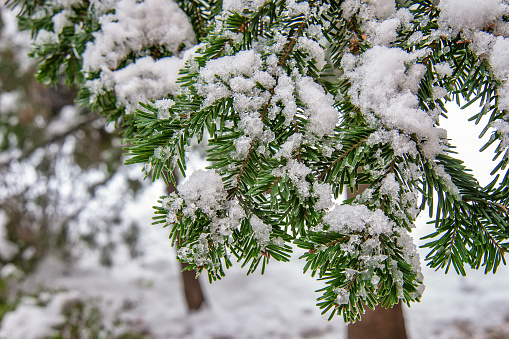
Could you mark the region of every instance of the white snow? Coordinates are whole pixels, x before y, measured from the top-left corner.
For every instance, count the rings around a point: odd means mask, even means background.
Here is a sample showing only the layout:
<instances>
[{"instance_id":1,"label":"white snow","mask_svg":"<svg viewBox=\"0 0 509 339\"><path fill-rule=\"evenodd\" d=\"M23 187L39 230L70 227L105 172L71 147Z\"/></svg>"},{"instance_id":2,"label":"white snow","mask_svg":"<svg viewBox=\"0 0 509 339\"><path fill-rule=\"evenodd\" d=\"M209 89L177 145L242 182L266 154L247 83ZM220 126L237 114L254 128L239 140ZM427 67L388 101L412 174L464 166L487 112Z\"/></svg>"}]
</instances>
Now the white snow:
<instances>
[{"instance_id":1,"label":"white snow","mask_svg":"<svg viewBox=\"0 0 509 339\"><path fill-rule=\"evenodd\" d=\"M224 0L223 3L223 10L227 11L236 12L240 14L242 14L244 10L246 10L252 12L256 11L262 6L269 1L267 0Z\"/></svg>"},{"instance_id":2,"label":"white snow","mask_svg":"<svg viewBox=\"0 0 509 339\"><path fill-rule=\"evenodd\" d=\"M199 170L194 172L187 180L177 186L178 193L182 199L186 202L187 206L186 214L191 215L198 209L199 209L211 218L215 218L215 212L220 209L222 204L226 199L226 193L224 189L223 183L220 175L213 170Z\"/></svg>"},{"instance_id":3,"label":"white snow","mask_svg":"<svg viewBox=\"0 0 509 339\"><path fill-rule=\"evenodd\" d=\"M99 77L88 81L84 84L91 91L91 103L97 101L98 97L112 90L117 98L117 106L126 108L127 113L134 111L138 106L138 102L147 102L163 98L177 91L178 86L175 82L178 76L178 71L184 64L182 47L187 50L195 45L196 39L191 25L187 16L173 0L147 0L143 1L129 0L122 0L115 3L114 13L104 14L98 18L102 29L94 34L94 40L88 43L83 54L83 72L88 73L99 72ZM157 53L171 53L171 57L159 57ZM127 65L120 67L125 61ZM150 51L151 48L159 51Z\"/></svg>"},{"instance_id":4,"label":"white snow","mask_svg":"<svg viewBox=\"0 0 509 339\"><path fill-rule=\"evenodd\" d=\"M401 49L376 46L363 53L360 57L349 56L344 60L345 76L352 80L352 85L348 91L353 104L359 107L369 123L376 127L382 126L388 130L398 130L408 135L416 133L421 142L421 146L426 157L433 159L443 151L443 141L446 137L446 130L434 126L434 120L429 114L418 107L417 89L426 69L423 65L414 63L416 59L423 56L422 52L407 53ZM393 149L396 153L401 154L406 151L407 147L403 149ZM392 147L397 145L393 142Z\"/></svg>"},{"instance_id":5,"label":"white snow","mask_svg":"<svg viewBox=\"0 0 509 339\"><path fill-rule=\"evenodd\" d=\"M0 337L8 339L45 339L57 333L56 328L65 322L65 318L62 313L66 305L80 299L79 292L62 292L55 294L49 303L45 306L39 306L33 298L26 297L15 310L6 314L2 320L0 331Z\"/></svg>"},{"instance_id":6,"label":"white snow","mask_svg":"<svg viewBox=\"0 0 509 339\"><path fill-rule=\"evenodd\" d=\"M133 0L121 0L116 4L115 13L100 16L101 30L94 34L95 38L93 42L88 43L83 58L84 70L90 72L99 71L106 67L111 70L117 69L121 61L125 60L129 54L133 53L138 56L147 48L153 46L162 46L175 55L179 55L179 47L182 43L188 48L192 47L195 43L194 33L187 17L173 0L147 0L140 2Z\"/></svg>"},{"instance_id":7,"label":"white snow","mask_svg":"<svg viewBox=\"0 0 509 339\"><path fill-rule=\"evenodd\" d=\"M508 7L505 0L485 0L481 1L475 0L441 0L439 4L440 13L439 22L440 34L446 35L452 37L461 32L467 40L472 33L486 28L498 20L501 20L503 14L507 14Z\"/></svg>"},{"instance_id":8,"label":"white snow","mask_svg":"<svg viewBox=\"0 0 509 339\"><path fill-rule=\"evenodd\" d=\"M260 218L253 214L250 219L250 224L253 230L254 234L254 236L258 241L262 247L262 248L269 243L270 239L270 233L272 229L272 226L270 225L265 224Z\"/></svg>"}]
</instances>

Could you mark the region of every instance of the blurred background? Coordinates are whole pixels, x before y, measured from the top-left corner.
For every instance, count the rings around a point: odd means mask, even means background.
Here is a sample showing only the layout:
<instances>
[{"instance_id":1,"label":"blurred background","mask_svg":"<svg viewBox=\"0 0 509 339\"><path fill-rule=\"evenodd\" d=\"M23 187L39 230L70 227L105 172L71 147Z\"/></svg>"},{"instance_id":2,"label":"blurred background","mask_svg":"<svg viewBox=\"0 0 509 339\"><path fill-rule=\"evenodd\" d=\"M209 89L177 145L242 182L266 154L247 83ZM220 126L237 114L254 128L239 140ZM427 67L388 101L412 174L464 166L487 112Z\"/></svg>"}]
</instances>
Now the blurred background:
<instances>
[{"instance_id":1,"label":"blurred background","mask_svg":"<svg viewBox=\"0 0 509 339\"><path fill-rule=\"evenodd\" d=\"M222 339L255 338L346 338L346 327L338 317L329 323L315 305L317 295L313 291L323 286L308 275L303 275L298 250L289 264L273 262L263 277L258 273L248 277L239 265L234 266L223 280L211 284L200 276L203 298L192 313L175 253L168 239L168 232L159 225L152 226L152 207L166 190L162 183L144 179L140 166L123 166L123 149L117 131L95 112L88 112L74 105L75 89L64 86L46 87L34 81L35 64L27 56L30 50L30 36L18 32L16 17L0 2L0 338L10 339L51 338L201 338ZM458 276L455 272L434 271L425 267L425 252L421 251L426 289L421 302L404 309L407 331L410 338L479 338L500 339L509 338L509 269L503 265L496 274L484 275L483 271L468 271L467 277ZM461 111L455 104L449 104L449 119L442 119L452 143L458 146L459 154L483 185L490 181L492 151L477 152L484 142L475 139L482 129L466 120L477 112L475 107ZM419 218L413 236L418 246L423 244L420 238L432 230L425 210ZM199 154L192 154L189 172L205 166Z\"/></svg>"}]
</instances>

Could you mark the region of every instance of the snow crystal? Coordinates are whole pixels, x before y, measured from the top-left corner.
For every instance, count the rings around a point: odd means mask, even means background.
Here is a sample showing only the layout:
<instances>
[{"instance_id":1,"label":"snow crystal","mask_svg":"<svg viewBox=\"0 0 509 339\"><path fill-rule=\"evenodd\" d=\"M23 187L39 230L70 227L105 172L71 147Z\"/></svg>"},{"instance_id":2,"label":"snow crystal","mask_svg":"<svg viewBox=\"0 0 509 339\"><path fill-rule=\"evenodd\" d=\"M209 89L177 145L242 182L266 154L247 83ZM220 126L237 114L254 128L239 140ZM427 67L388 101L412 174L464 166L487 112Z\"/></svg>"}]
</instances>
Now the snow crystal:
<instances>
[{"instance_id":1,"label":"snow crystal","mask_svg":"<svg viewBox=\"0 0 509 339\"><path fill-rule=\"evenodd\" d=\"M239 123L239 128L243 129L244 133L249 136L253 138L257 138L261 137L264 131L264 125L258 112L253 112L248 114L243 114L241 119Z\"/></svg>"},{"instance_id":2,"label":"snow crystal","mask_svg":"<svg viewBox=\"0 0 509 339\"><path fill-rule=\"evenodd\" d=\"M166 110L170 108L174 105L175 105L175 101L171 99L162 99L155 101L155 102L153 106L159 109Z\"/></svg>"},{"instance_id":3,"label":"snow crystal","mask_svg":"<svg viewBox=\"0 0 509 339\"><path fill-rule=\"evenodd\" d=\"M69 26L73 24L72 23L69 18L71 14L71 11L66 9L56 14L52 17L53 26L53 30L56 34L60 34L65 26Z\"/></svg>"},{"instance_id":4,"label":"snow crystal","mask_svg":"<svg viewBox=\"0 0 509 339\"><path fill-rule=\"evenodd\" d=\"M302 141L302 134L298 133L293 133L286 141L286 142L281 145L279 150L278 150L274 156L274 158L279 159L282 157L287 158L287 159L292 157L292 155L293 151L297 149L300 145Z\"/></svg>"},{"instance_id":5,"label":"snow crystal","mask_svg":"<svg viewBox=\"0 0 509 339\"><path fill-rule=\"evenodd\" d=\"M432 88L433 92L432 98L435 100L440 99L446 96L448 93L447 89L444 88L439 86L435 86Z\"/></svg>"},{"instance_id":6,"label":"snow crystal","mask_svg":"<svg viewBox=\"0 0 509 339\"><path fill-rule=\"evenodd\" d=\"M295 186L300 196L304 198L310 196L309 189L310 191L310 183L306 180L306 176L312 172L310 168L294 159L290 159L285 167L287 176L291 179L292 182Z\"/></svg>"},{"instance_id":7,"label":"snow crystal","mask_svg":"<svg viewBox=\"0 0 509 339\"><path fill-rule=\"evenodd\" d=\"M154 149L154 157L162 161L166 161L171 155L171 148L167 146L158 146L158 147Z\"/></svg>"},{"instance_id":8,"label":"snow crystal","mask_svg":"<svg viewBox=\"0 0 509 339\"><path fill-rule=\"evenodd\" d=\"M368 2L374 6L374 12L377 18L384 20L385 19L389 18L396 10L396 2L393 0L371 0Z\"/></svg>"},{"instance_id":9,"label":"snow crystal","mask_svg":"<svg viewBox=\"0 0 509 339\"><path fill-rule=\"evenodd\" d=\"M277 85L274 90L274 94L271 100L272 108L271 113L269 113L269 119L273 119L276 117L276 113L277 103L281 102L283 106L282 112L285 117L285 124L288 125L292 122L293 118L297 111L297 106L294 95L295 84L289 76L283 74L279 76L277 81Z\"/></svg>"},{"instance_id":10,"label":"snow crystal","mask_svg":"<svg viewBox=\"0 0 509 339\"><path fill-rule=\"evenodd\" d=\"M453 72L453 70L450 65L446 62L442 62L440 63L434 65L434 66L436 73L437 73L442 76L451 76Z\"/></svg>"},{"instance_id":11,"label":"snow crystal","mask_svg":"<svg viewBox=\"0 0 509 339\"><path fill-rule=\"evenodd\" d=\"M259 241L262 246L263 247L269 243L270 241L270 233L272 230L272 226L266 224L260 219L255 215L253 214L250 219L250 224L252 228L254 233L254 237Z\"/></svg>"},{"instance_id":12,"label":"snow crystal","mask_svg":"<svg viewBox=\"0 0 509 339\"><path fill-rule=\"evenodd\" d=\"M491 126L496 129L497 132L501 141L501 143L500 147L503 149L509 147L509 122L502 120L498 120L491 123Z\"/></svg>"},{"instance_id":13,"label":"snow crystal","mask_svg":"<svg viewBox=\"0 0 509 339\"><path fill-rule=\"evenodd\" d=\"M158 109L158 119L163 119L161 120L169 119L170 117L169 108L171 108L175 103L176 102L171 99L163 99L155 101L155 102L153 106Z\"/></svg>"},{"instance_id":14,"label":"snow crystal","mask_svg":"<svg viewBox=\"0 0 509 339\"><path fill-rule=\"evenodd\" d=\"M493 70L495 77L500 80L505 81L509 80L509 39L499 36L496 40L493 46L489 59L490 64Z\"/></svg>"},{"instance_id":15,"label":"snow crystal","mask_svg":"<svg viewBox=\"0 0 509 339\"><path fill-rule=\"evenodd\" d=\"M470 45L469 43L469 48L475 53L479 56L484 57L490 54L491 50L496 39L494 35L486 32L480 31L476 31L472 36L472 41Z\"/></svg>"},{"instance_id":16,"label":"snow crystal","mask_svg":"<svg viewBox=\"0 0 509 339\"><path fill-rule=\"evenodd\" d=\"M318 210L324 210L329 208L333 206L332 193L332 185L325 183L319 183L315 182L313 185L313 196L318 198L318 199L314 207Z\"/></svg>"},{"instance_id":17,"label":"snow crystal","mask_svg":"<svg viewBox=\"0 0 509 339\"><path fill-rule=\"evenodd\" d=\"M316 62L316 66L318 70L322 70L326 64L325 57L325 51L319 43L311 39L300 36L297 41L296 48L304 51L308 53L312 59Z\"/></svg>"},{"instance_id":18,"label":"snow crystal","mask_svg":"<svg viewBox=\"0 0 509 339\"><path fill-rule=\"evenodd\" d=\"M381 193L389 196L392 201L399 201L399 196L400 186L398 182L396 181L394 173L389 173L382 181L382 183L380 187L380 191Z\"/></svg>"},{"instance_id":19,"label":"snow crystal","mask_svg":"<svg viewBox=\"0 0 509 339\"><path fill-rule=\"evenodd\" d=\"M310 12L310 7L308 2L306 1L301 1L297 3L295 0L286 0L286 5L288 9L290 18L291 17L293 17L301 15L307 16Z\"/></svg>"},{"instance_id":20,"label":"snow crystal","mask_svg":"<svg viewBox=\"0 0 509 339\"><path fill-rule=\"evenodd\" d=\"M385 20L383 22L372 25L373 27L373 44L378 45L382 45L386 46L395 41L398 36L397 30L401 24L400 20L396 18Z\"/></svg>"},{"instance_id":21,"label":"snow crystal","mask_svg":"<svg viewBox=\"0 0 509 339\"><path fill-rule=\"evenodd\" d=\"M334 288L334 293L336 293L338 295L336 299L336 303L339 305L348 304L349 302L350 296L350 292L344 288Z\"/></svg>"},{"instance_id":22,"label":"snow crystal","mask_svg":"<svg viewBox=\"0 0 509 339\"><path fill-rule=\"evenodd\" d=\"M295 84L300 98L306 107L305 114L309 117L310 123L307 128L320 138L327 134L331 134L339 120L339 115L337 111L334 107L334 99L332 95L324 91L322 87L318 84L310 77L300 77Z\"/></svg>"},{"instance_id":23,"label":"snow crystal","mask_svg":"<svg viewBox=\"0 0 509 339\"><path fill-rule=\"evenodd\" d=\"M344 0L341 5L342 13L343 17L348 20L349 19L358 11L361 5L361 1L359 0Z\"/></svg>"},{"instance_id":24,"label":"snow crystal","mask_svg":"<svg viewBox=\"0 0 509 339\"><path fill-rule=\"evenodd\" d=\"M509 110L509 81L506 81L504 85L501 87L499 87L498 98L497 102L500 110Z\"/></svg>"},{"instance_id":25,"label":"snow crystal","mask_svg":"<svg viewBox=\"0 0 509 339\"><path fill-rule=\"evenodd\" d=\"M227 11L236 12L242 14L246 10L252 12L256 11L266 3L269 1L267 0L223 0L223 10Z\"/></svg>"},{"instance_id":26,"label":"snow crystal","mask_svg":"<svg viewBox=\"0 0 509 339\"><path fill-rule=\"evenodd\" d=\"M226 98L233 97L233 105L236 111L240 112L253 111L257 111L269 101L270 97L270 93L266 90L262 90L256 86L257 81L266 89L270 89L276 83L270 74L262 70L263 63L260 54L252 50L244 50L232 56L226 56L213 60L209 60L199 73L199 79L202 83L198 85L198 93L206 98L201 106L204 108L209 106L221 99Z\"/></svg>"},{"instance_id":27,"label":"snow crystal","mask_svg":"<svg viewBox=\"0 0 509 339\"><path fill-rule=\"evenodd\" d=\"M394 226L394 223L380 210L371 211L364 205L335 205L332 210L327 213L323 218L323 222L330 225L329 231L341 233L346 235L355 233L364 232L373 236L377 236L381 234L391 234Z\"/></svg>"},{"instance_id":28,"label":"snow crystal","mask_svg":"<svg viewBox=\"0 0 509 339\"><path fill-rule=\"evenodd\" d=\"M444 166L442 165L433 164L433 168L436 174L442 179L448 190L450 194L454 195L458 197L460 196L460 192L458 188L452 181L451 177L445 170Z\"/></svg>"},{"instance_id":29,"label":"snow crystal","mask_svg":"<svg viewBox=\"0 0 509 339\"><path fill-rule=\"evenodd\" d=\"M438 22L439 26L440 34L453 37L461 32L465 38L469 38L473 32L481 30L489 26L497 20L499 20L507 9L504 4L504 0L441 0L439 4L440 14Z\"/></svg>"},{"instance_id":30,"label":"snow crystal","mask_svg":"<svg viewBox=\"0 0 509 339\"><path fill-rule=\"evenodd\" d=\"M56 44L59 42L58 35L55 33L42 29L37 32L37 36L34 42L35 45L39 45L39 46L47 44Z\"/></svg>"},{"instance_id":31,"label":"snow crystal","mask_svg":"<svg viewBox=\"0 0 509 339\"><path fill-rule=\"evenodd\" d=\"M359 107L369 123L377 127L380 122L388 129L398 129L409 135L415 134L424 141L422 145L425 156L431 159L443 151L442 139L446 137L446 131L434 126L435 122L428 113L419 108L419 100L416 94L422 77L427 69L422 65L414 63L417 57L421 58L422 54L408 53L401 49L376 46L357 57L357 66L350 70L345 70L345 76L351 79L352 85L348 92L354 105ZM401 155L402 150L394 150Z\"/></svg>"},{"instance_id":32,"label":"snow crystal","mask_svg":"<svg viewBox=\"0 0 509 339\"><path fill-rule=\"evenodd\" d=\"M215 217L215 212L221 208L221 204L226 198L226 194L220 174L217 173L213 170L197 170L182 184L178 185L177 189L179 194L184 200L188 206L188 209L193 203L195 207L191 207L189 213L200 209L211 218Z\"/></svg>"},{"instance_id":33,"label":"snow crystal","mask_svg":"<svg viewBox=\"0 0 509 339\"><path fill-rule=\"evenodd\" d=\"M178 212L181 208L183 204L183 199L178 196L173 192L170 196L167 197L162 200L162 207L168 212L167 215L166 220L167 224L172 224L177 222L178 221L177 214Z\"/></svg>"},{"instance_id":34,"label":"snow crystal","mask_svg":"<svg viewBox=\"0 0 509 339\"><path fill-rule=\"evenodd\" d=\"M235 154L238 159L240 159L245 158L248 154L251 147L251 142L252 144L253 139L249 137L244 135L234 140L234 145L236 149L236 153Z\"/></svg>"}]
</instances>

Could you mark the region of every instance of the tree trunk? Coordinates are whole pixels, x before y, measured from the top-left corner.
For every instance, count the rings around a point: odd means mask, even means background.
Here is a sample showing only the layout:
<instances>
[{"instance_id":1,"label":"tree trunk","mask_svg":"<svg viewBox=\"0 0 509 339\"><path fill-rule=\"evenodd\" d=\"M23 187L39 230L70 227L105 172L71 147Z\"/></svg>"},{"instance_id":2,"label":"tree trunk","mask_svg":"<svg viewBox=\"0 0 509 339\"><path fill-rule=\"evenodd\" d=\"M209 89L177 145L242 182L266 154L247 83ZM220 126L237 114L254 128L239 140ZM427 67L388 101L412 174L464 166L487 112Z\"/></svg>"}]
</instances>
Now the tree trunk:
<instances>
[{"instance_id":1,"label":"tree trunk","mask_svg":"<svg viewBox=\"0 0 509 339\"><path fill-rule=\"evenodd\" d=\"M184 287L184 294L189 311L195 311L199 309L206 304L204 295L201 286L199 279L196 276L196 270L184 270L189 264L185 263L181 263L182 275L183 289ZM170 194L177 189L172 185L167 187L167 193Z\"/></svg>"},{"instance_id":2,"label":"tree trunk","mask_svg":"<svg viewBox=\"0 0 509 339\"><path fill-rule=\"evenodd\" d=\"M362 320L348 326L348 339L407 339L407 337L401 302L392 308L386 309L380 306L373 310L372 310L365 306L366 311L364 315L362 315ZM369 185L360 185L359 191L352 194L347 190L347 197L352 198L366 189Z\"/></svg>"},{"instance_id":3,"label":"tree trunk","mask_svg":"<svg viewBox=\"0 0 509 339\"><path fill-rule=\"evenodd\" d=\"M386 309L380 306L373 310L366 307L366 313L362 316L362 320L348 325L348 339L400 339L406 339L407 337L401 302L392 308Z\"/></svg>"},{"instance_id":4,"label":"tree trunk","mask_svg":"<svg viewBox=\"0 0 509 339\"><path fill-rule=\"evenodd\" d=\"M182 272L182 277L183 281L184 293L188 308L189 311L195 311L200 309L205 304L205 300L199 279L196 276L196 270L186 270ZM181 263L182 270L190 264L185 263Z\"/></svg>"}]
</instances>

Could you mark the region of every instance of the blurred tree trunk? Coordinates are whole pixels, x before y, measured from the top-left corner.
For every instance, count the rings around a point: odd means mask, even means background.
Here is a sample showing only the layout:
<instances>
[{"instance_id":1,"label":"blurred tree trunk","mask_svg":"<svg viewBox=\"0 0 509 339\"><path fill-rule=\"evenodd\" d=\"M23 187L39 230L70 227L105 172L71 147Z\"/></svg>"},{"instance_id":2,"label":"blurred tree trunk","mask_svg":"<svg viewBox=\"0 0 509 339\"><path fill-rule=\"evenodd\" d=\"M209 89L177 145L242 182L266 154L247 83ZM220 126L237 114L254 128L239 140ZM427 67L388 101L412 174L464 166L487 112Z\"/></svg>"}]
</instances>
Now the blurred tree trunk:
<instances>
[{"instance_id":1,"label":"blurred tree trunk","mask_svg":"<svg viewBox=\"0 0 509 339\"><path fill-rule=\"evenodd\" d=\"M386 309L380 306L373 310L366 307L366 311L364 315L362 315L362 320L348 326L348 339L407 339L404 317L403 318L402 304L400 303L391 308ZM357 195L366 189L369 185L359 185L359 191L353 194L347 191L347 197L351 198Z\"/></svg>"},{"instance_id":2,"label":"blurred tree trunk","mask_svg":"<svg viewBox=\"0 0 509 339\"><path fill-rule=\"evenodd\" d=\"M185 297L189 312L198 310L205 305L205 298L201 287L200 280L196 276L196 270L184 270L189 264L185 263L181 263L182 275L182 279ZM170 194L177 189L172 185L169 186L167 186L167 193ZM175 175L176 179L178 177Z\"/></svg>"}]
</instances>

